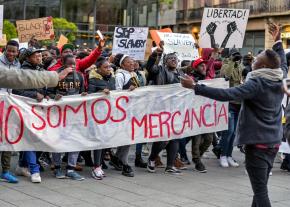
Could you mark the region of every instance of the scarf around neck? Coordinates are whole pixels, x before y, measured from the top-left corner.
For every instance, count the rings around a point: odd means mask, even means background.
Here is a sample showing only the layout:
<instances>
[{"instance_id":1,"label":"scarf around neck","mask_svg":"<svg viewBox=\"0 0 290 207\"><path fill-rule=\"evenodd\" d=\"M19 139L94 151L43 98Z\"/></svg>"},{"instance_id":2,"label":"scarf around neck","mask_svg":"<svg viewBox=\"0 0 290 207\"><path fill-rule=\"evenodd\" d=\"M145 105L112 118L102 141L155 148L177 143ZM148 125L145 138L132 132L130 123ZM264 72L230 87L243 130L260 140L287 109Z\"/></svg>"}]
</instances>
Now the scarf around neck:
<instances>
[{"instance_id":1,"label":"scarf around neck","mask_svg":"<svg viewBox=\"0 0 290 207\"><path fill-rule=\"evenodd\" d=\"M250 79L259 77L262 78L273 81L275 81L275 82L283 80L284 74L282 69L281 68L273 69L265 68L261 68L263 69L258 69L248 73L247 78L246 76L246 81L248 81Z\"/></svg>"}]
</instances>

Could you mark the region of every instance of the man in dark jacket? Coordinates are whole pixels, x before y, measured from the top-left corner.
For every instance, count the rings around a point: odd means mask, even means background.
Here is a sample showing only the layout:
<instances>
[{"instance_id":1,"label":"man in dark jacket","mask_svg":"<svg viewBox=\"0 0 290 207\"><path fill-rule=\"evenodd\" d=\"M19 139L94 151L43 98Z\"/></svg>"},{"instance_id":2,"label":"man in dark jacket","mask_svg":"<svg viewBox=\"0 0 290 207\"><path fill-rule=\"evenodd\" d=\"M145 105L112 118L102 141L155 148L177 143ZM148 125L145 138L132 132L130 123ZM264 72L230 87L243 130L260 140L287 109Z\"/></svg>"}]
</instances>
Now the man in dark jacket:
<instances>
[{"instance_id":1,"label":"man in dark jacket","mask_svg":"<svg viewBox=\"0 0 290 207\"><path fill-rule=\"evenodd\" d=\"M40 183L41 181L39 165L37 162L37 156L35 151L24 151L20 153L19 162L19 166L16 170L16 174L29 177L30 175L32 183ZM25 59L26 59L23 63L21 67L21 69L28 70L34 70L41 71L45 70L41 67L42 59L41 50L32 48L30 48L25 51ZM24 90L13 90L12 92L15 94L35 99L39 102L41 102L46 95L46 89L26 89ZM29 171L26 170L27 167L29 167Z\"/></svg>"},{"instance_id":2,"label":"man in dark jacket","mask_svg":"<svg viewBox=\"0 0 290 207\"><path fill-rule=\"evenodd\" d=\"M161 48L156 49L151 55L147 63L147 70L149 74L149 78L151 82L155 85L162 85L178 83L180 82L180 75L184 74L182 69L177 67L178 60L175 53L169 53L163 57L163 64L159 64L160 58L163 52L162 45ZM147 170L152 173L155 172L155 160L158 156L161 151L166 148L167 152L167 166L165 170L166 173L177 174L182 173L178 169L174 167L174 162L177 156L179 145L179 140L171 140L168 142L153 142L151 153L148 160Z\"/></svg>"},{"instance_id":3,"label":"man in dark jacket","mask_svg":"<svg viewBox=\"0 0 290 207\"><path fill-rule=\"evenodd\" d=\"M194 89L196 94L204 96L221 101L225 101L240 100L242 103L239 118L236 137L238 144L245 145L246 167L250 180L254 194L253 198L252 207L270 207L271 205L268 195L267 185L270 172L281 141L283 132L281 119L282 117L282 110L281 103L284 96L282 85L282 80L287 74L288 70L281 40L281 29L279 25L271 23L269 26L269 30L275 41L273 46L273 50L266 50L259 54L252 66L253 71L248 74L246 82L243 85L227 89L219 89L197 84L188 77L184 78L181 82L184 87Z\"/></svg>"}]
</instances>

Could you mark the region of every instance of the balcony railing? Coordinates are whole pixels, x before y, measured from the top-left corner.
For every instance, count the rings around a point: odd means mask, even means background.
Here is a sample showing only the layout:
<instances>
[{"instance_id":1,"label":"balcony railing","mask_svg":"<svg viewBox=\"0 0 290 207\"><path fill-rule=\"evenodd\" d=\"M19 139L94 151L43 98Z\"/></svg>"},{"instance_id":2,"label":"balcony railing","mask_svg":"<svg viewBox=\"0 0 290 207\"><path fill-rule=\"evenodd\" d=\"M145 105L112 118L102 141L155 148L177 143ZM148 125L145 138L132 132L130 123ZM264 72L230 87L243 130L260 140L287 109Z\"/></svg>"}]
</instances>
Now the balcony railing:
<instances>
[{"instance_id":1,"label":"balcony railing","mask_svg":"<svg viewBox=\"0 0 290 207\"><path fill-rule=\"evenodd\" d=\"M290 0L276 1L278 0L244 0L244 1L215 5L213 7L221 8L225 8L246 9L250 9L250 16L257 15L261 15L269 13L279 13L286 12L290 10ZM184 11L177 11L177 22L188 21L201 21L203 13L204 8L203 7L201 8L197 8Z\"/></svg>"}]
</instances>

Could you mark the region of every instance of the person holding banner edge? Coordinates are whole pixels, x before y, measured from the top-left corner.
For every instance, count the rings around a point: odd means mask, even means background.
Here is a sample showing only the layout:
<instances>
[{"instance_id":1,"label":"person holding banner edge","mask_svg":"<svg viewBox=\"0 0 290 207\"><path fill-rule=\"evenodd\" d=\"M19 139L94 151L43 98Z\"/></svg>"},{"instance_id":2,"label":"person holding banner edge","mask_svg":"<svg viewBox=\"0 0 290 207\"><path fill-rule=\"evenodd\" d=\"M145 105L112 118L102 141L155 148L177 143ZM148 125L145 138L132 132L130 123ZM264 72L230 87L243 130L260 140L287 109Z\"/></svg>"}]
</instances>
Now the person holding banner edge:
<instances>
[{"instance_id":1,"label":"person holding banner edge","mask_svg":"<svg viewBox=\"0 0 290 207\"><path fill-rule=\"evenodd\" d=\"M269 31L275 42L273 46L273 50L267 49L258 55L252 66L253 71L248 74L246 81L243 85L227 89L220 89L208 87L194 82L191 78L186 76L181 79L182 86L194 90L196 95L200 95L221 101L240 100L242 103L239 118L236 138L238 143L245 145L246 167L250 180L254 194L252 203L252 207L271 207L271 203L269 199L267 186L270 172L281 142L283 130L281 121L282 113L281 103L284 96L282 81L283 77L287 77L288 69L284 52L281 40L281 26L270 22L269 27Z\"/></svg>"}]
</instances>

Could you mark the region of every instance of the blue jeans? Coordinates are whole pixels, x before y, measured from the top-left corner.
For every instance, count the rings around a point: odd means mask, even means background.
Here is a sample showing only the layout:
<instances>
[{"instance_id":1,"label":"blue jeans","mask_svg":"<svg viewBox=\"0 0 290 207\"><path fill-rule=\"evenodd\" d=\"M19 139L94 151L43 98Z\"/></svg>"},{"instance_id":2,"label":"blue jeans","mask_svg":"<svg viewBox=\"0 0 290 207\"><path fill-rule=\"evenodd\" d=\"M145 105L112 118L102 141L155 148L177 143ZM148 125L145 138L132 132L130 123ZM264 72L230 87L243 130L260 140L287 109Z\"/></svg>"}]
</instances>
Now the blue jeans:
<instances>
[{"instance_id":1,"label":"blue jeans","mask_svg":"<svg viewBox=\"0 0 290 207\"><path fill-rule=\"evenodd\" d=\"M137 155L141 155L142 153L142 151L143 143L138 143L140 144L136 144L136 153Z\"/></svg>"},{"instance_id":2,"label":"blue jeans","mask_svg":"<svg viewBox=\"0 0 290 207\"><path fill-rule=\"evenodd\" d=\"M79 152L68 152L68 166L66 167L70 167L72 168L76 167L78 155L79 155ZM52 153L53 162L55 166L61 166L61 154L63 153Z\"/></svg>"},{"instance_id":3,"label":"blue jeans","mask_svg":"<svg viewBox=\"0 0 290 207\"><path fill-rule=\"evenodd\" d=\"M39 167L40 167L37 163L36 152L34 151L22 151L24 152L20 152L19 161L19 166L22 167L28 167L30 171L31 174L39 173L40 172Z\"/></svg>"},{"instance_id":4,"label":"blue jeans","mask_svg":"<svg viewBox=\"0 0 290 207\"><path fill-rule=\"evenodd\" d=\"M235 110L230 108L229 110L228 129L227 131L223 131L222 134L221 140L220 141L221 151L221 156L225 156L230 157L232 156L233 146L235 138L236 130L237 123L239 114L239 110Z\"/></svg>"}]
</instances>

